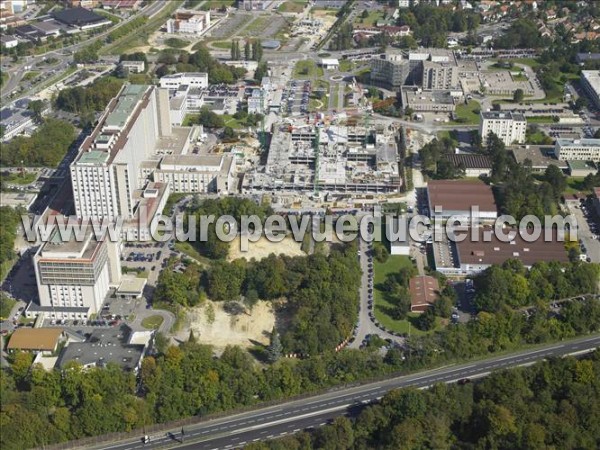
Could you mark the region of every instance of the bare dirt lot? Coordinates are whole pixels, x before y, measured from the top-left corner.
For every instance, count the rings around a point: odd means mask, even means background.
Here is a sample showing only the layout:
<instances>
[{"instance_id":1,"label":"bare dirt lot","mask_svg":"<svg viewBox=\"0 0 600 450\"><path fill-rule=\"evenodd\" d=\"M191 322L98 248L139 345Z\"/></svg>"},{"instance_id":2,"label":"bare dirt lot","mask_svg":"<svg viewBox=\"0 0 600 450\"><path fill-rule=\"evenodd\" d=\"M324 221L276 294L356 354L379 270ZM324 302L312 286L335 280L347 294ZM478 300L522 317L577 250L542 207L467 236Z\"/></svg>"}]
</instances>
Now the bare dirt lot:
<instances>
[{"instance_id":1,"label":"bare dirt lot","mask_svg":"<svg viewBox=\"0 0 600 450\"><path fill-rule=\"evenodd\" d=\"M269 341L269 335L275 324L275 315L270 303L265 301L259 301L248 314L231 315L222 310L223 302L213 302L208 300L200 307L195 308L188 312L185 329L178 334L179 339L185 340L189 337L189 333L191 329L200 343L213 345L218 352L222 351L227 345L237 345L243 347L251 347L257 342L268 345ZM210 312L211 307L214 314Z\"/></svg>"},{"instance_id":2,"label":"bare dirt lot","mask_svg":"<svg viewBox=\"0 0 600 450\"><path fill-rule=\"evenodd\" d=\"M240 238L239 236L231 242L229 250L229 261L241 258L249 260L252 258L259 260L268 256L272 253L277 255L282 254L289 256L303 256L307 255L301 250L301 243L297 242L291 237L286 237L282 242L271 242L264 237L262 237L258 242L249 242L248 247L248 251L241 251Z\"/></svg>"}]
</instances>

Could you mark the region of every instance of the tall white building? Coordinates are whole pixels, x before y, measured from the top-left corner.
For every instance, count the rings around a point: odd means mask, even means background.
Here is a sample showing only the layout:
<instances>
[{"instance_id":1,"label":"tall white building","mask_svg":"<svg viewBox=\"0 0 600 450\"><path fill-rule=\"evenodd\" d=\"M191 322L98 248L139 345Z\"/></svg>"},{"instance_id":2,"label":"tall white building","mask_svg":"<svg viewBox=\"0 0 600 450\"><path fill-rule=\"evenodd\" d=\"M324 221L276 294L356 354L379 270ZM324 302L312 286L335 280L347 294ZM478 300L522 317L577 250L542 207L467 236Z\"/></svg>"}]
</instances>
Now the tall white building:
<instances>
[{"instance_id":1,"label":"tall white building","mask_svg":"<svg viewBox=\"0 0 600 450\"><path fill-rule=\"evenodd\" d=\"M119 243L107 240L99 241L93 236L92 227L87 227L82 240L72 239L64 241L56 229L48 240L39 248L33 259L39 297L39 305L30 304L27 313L30 317L42 311L47 317L62 319L87 319L90 314L99 312L110 286L118 285L121 279Z\"/></svg>"},{"instance_id":2,"label":"tall white building","mask_svg":"<svg viewBox=\"0 0 600 450\"><path fill-rule=\"evenodd\" d=\"M526 133L527 123L525 117L520 113L492 111L488 112L482 112L479 131L484 145L491 131L497 135L506 146L512 145L514 143L524 143L526 138Z\"/></svg>"},{"instance_id":3,"label":"tall white building","mask_svg":"<svg viewBox=\"0 0 600 450\"><path fill-rule=\"evenodd\" d=\"M600 139L563 139L561 138L556 140L555 147L555 155L557 159L567 161L578 160L600 162Z\"/></svg>"},{"instance_id":4,"label":"tall white building","mask_svg":"<svg viewBox=\"0 0 600 450\"><path fill-rule=\"evenodd\" d=\"M78 156L71 165L71 175L75 208L77 217L100 220L104 218L114 220L117 216L127 220L133 217L136 205L135 197L137 191L143 188L145 183L139 177L141 163L152 156L161 137L171 135L171 124L169 116L168 93L150 86L136 85L128 85L123 88L118 97L111 102L92 135L85 140Z\"/></svg>"}]
</instances>

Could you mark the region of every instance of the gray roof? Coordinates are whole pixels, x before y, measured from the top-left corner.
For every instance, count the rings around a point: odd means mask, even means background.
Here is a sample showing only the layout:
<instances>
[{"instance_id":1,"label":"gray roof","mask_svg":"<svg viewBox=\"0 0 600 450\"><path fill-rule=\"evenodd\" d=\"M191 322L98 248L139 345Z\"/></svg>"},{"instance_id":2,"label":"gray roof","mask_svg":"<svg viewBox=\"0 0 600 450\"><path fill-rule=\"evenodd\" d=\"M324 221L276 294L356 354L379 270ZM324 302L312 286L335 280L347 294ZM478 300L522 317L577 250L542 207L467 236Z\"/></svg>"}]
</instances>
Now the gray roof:
<instances>
[{"instance_id":1,"label":"gray roof","mask_svg":"<svg viewBox=\"0 0 600 450\"><path fill-rule=\"evenodd\" d=\"M509 111L487 111L481 113L483 119L488 119L495 120L506 119L510 119L518 121L526 121L526 120L523 114Z\"/></svg>"},{"instance_id":2,"label":"gray roof","mask_svg":"<svg viewBox=\"0 0 600 450\"><path fill-rule=\"evenodd\" d=\"M71 361L75 361L83 365L95 365L99 367L103 367L109 363L115 363L125 370L132 370L136 369L141 361L145 349L144 345L133 345L127 343L131 331L129 327L124 324L118 327L95 329L86 342L76 343L71 343L64 348L57 361L56 366L62 368Z\"/></svg>"}]
</instances>

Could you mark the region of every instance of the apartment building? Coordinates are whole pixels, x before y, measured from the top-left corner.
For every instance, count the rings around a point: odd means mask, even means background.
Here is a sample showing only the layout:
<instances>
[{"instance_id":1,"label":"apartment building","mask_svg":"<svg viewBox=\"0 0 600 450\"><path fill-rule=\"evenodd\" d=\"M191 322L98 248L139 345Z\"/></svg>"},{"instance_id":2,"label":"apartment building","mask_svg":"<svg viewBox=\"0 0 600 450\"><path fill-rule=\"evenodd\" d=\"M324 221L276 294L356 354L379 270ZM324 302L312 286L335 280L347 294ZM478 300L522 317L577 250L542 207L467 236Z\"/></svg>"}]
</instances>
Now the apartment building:
<instances>
[{"instance_id":1,"label":"apartment building","mask_svg":"<svg viewBox=\"0 0 600 450\"><path fill-rule=\"evenodd\" d=\"M568 139L560 138L556 140L554 152L557 159L564 161L571 161L575 160L582 161L589 161L600 162L600 139Z\"/></svg>"},{"instance_id":2,"label":"apartment building","mask_svg":"<svg viewBox=\"0 0 600 450\"><path fill-rule=\"evenodd\" d=\"M39 305L31 304L27 312L28 316L44 313L47 317L61 319L86 319L91 314L99 312L110 286L117 286L121 279L119 243L108 240L97 240L91 227L85 228L83 240L72 238L65 241L56 228L49 240L40 246L33 258L39 297Z\"/></svg>"},{"instance_id":3,"label":"apartment building","mask_svg":"<svg viewBox=\"0 0 600 450\"><path fill-rule=\"evenodd\" d=\"M527 123L525 117L521 114L508 111L491 111L487 112L482 112L481 116L479 132L483 142L485 143L490 133L496 134L504 143L507 146L517 143L524 143L526 138L526 133Z\"/></svg>"}]
</instances>

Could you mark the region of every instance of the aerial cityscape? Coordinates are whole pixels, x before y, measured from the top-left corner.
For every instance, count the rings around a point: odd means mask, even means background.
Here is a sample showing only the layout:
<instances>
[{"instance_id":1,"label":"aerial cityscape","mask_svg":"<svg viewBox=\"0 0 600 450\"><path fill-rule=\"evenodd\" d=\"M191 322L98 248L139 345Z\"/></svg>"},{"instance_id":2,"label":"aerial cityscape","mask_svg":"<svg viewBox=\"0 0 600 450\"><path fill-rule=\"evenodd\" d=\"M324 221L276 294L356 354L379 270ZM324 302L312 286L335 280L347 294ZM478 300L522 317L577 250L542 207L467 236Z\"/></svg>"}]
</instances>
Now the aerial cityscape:
<instances>
[{"instance_id":1,"label":"aerial cityscape","mask_svg":"<svg viewBox=\"0 0 600 450\"><path fill-rule=\"evenodd\" d=\"M600 1L580 0L0 0L0 449L8 449L370 449L600 449Z\"/></svg>"}]
</instances>

